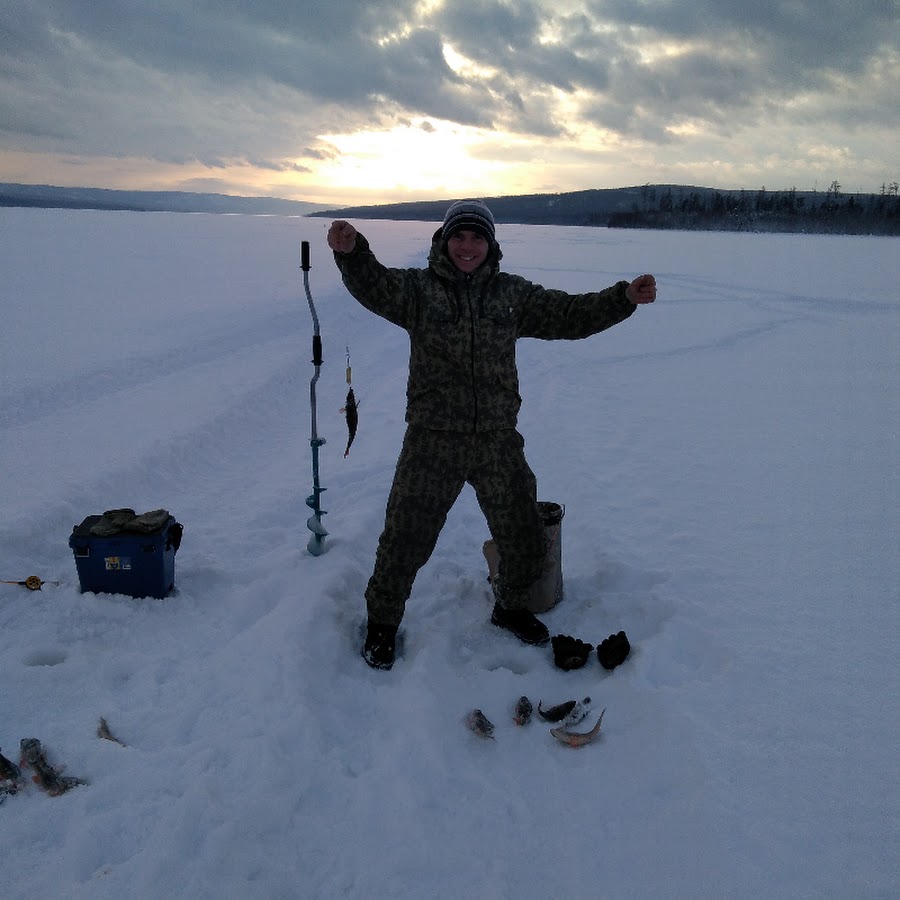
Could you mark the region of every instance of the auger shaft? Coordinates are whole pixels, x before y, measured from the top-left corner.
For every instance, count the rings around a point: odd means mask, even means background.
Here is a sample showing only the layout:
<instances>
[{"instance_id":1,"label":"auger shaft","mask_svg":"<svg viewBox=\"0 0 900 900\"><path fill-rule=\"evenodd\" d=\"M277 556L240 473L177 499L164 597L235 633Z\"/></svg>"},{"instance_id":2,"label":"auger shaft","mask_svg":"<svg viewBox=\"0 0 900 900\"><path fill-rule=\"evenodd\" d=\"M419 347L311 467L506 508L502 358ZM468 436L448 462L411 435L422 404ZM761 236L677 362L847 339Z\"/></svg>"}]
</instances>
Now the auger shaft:
<instances>
[{"instance_id":1,"label":"auger shaft","mask_svg":"<svg viewBox=\"0 0 900 900\"><path fill-rule=\"evenodd\" d=\"M312 344L314 373L310 383L311 435L310 441L312 453L313 491L305 502L314 511L307 521L308 528L312 532L307 547L311 555L318 556L324 552L325 537L328 533L322 522L322 516L327 513L321 509L320 496L327 489L320 486L319 473L319 448L326 441L318 436L317 422L316 388L323 360L319 321L309 286L309 276L310 262L308 241L301 241L301 267L303 271L303 283L313 323L313 335Z\"/></svg>"}]
</instances>

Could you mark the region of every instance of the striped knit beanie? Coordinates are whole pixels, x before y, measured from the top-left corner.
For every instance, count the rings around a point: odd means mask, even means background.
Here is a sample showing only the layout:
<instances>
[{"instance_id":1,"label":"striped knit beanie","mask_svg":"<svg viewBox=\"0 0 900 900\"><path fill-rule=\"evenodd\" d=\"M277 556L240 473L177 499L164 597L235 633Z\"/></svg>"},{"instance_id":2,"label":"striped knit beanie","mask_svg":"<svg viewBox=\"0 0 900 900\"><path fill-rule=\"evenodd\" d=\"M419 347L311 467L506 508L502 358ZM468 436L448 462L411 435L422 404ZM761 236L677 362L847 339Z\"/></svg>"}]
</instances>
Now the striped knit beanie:
<instances>
[{"instance_id":1,"label":"striped knit beanie","mask_svg":"<svg viewBox=\"0 0 900 900\"><path fill-rule=\"evenodd\" d=\"M446 212L442 228L442 236L445 241L456 231L463 229L475 231L481 234L492 244L495 239L495 227L493 215L487 206L481 200L461 200L453 203Z\"/></svg>"}]
</instances>

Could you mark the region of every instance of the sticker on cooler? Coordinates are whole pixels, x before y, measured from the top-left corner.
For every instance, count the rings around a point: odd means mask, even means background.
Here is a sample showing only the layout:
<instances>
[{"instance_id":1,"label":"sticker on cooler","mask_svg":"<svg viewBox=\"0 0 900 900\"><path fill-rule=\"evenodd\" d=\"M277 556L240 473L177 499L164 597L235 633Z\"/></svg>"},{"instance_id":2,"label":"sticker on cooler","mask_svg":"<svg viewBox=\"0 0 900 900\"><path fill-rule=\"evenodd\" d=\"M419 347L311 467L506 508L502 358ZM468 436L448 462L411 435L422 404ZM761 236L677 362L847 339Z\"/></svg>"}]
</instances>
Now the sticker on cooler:
<instances>
[{"instance_id":1,"label":"sticker on cooler","mask_svg":"<svg viewBox=\"0 0 900 900\"><path fill-rule=\"evenodd\" d=\"M105 567L107 571L123 571L131 569L131 557L124 557L112 556L105 558Z\"/></svg>"}]
</instances>

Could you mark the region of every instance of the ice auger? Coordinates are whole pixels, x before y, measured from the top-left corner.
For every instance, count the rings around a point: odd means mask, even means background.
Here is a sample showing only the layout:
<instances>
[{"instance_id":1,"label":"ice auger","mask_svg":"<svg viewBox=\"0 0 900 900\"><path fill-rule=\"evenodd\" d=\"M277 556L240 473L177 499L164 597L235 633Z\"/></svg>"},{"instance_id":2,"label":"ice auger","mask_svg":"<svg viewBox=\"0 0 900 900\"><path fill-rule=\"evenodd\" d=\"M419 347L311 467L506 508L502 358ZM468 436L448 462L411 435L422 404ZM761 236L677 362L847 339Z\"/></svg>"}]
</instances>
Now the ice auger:
<instances>
[{"instance_id":1,"label":"ice auger","mask_svg":"<svg viewBox=\"0 0 900 900\"><path fill-rule=\"evenodd\" d=\"M313 336L312 343L314 374L310 382L311 434L310 443L312 452L313 492L306 500L306 504L314 511L307 521L307 526L312 533L306 547L313 556L320 556L324 551L325 536L329 533L322 523L322 516L327 513L320 507L320 495L327 489L320 486L319 475L319 449L326 441L318 436L317 425L316 386L323 361L319 321L309 286L309 276L310 262L308 241L301 241L301 267L303 271L303 283L313 323Z\"/></svg>"}]
</instances>

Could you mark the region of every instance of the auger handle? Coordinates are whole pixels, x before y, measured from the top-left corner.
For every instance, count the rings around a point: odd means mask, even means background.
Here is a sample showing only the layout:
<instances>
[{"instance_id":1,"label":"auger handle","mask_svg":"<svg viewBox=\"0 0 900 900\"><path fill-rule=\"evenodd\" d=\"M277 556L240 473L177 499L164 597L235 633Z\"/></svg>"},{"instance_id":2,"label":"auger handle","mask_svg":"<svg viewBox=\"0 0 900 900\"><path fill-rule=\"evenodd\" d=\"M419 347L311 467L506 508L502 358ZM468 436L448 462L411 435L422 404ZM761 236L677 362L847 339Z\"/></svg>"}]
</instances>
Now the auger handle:
<instances>
[{"instance_id":1,"label":"auger handle","mask_svg":"<svg viewBox=\"0 0 900 900\"><path fill-rule=\"evenodd\" d=\"M310 246L308 241L301 241L301 268L303 272L304 285L313 322L314 330L312 345L313 356L312 363L317 368L323 364L323 358L322 341L320 335L318 317L309 287L310 253Z\"/></svg>"}]
</instances>

